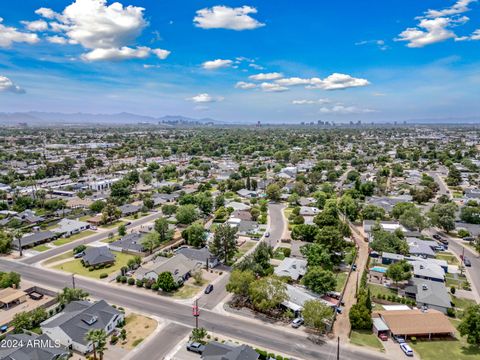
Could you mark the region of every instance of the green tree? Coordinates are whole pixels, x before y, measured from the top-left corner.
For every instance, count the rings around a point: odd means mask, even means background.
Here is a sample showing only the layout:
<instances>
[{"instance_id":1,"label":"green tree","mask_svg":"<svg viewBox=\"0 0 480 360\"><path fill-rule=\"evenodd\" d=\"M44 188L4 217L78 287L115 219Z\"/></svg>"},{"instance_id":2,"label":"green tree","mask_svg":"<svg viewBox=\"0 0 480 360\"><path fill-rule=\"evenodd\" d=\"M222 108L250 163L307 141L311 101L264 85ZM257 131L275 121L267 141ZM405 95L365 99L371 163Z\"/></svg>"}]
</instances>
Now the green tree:
<instances>
[{"instance_id":1,"label":"green tree","mask_svg":"<svg viewBox=\"0 0 480 360\"><path fill-rule=\"evenodd\" d=\"M17 288L18 288L20 284L21 278L20 274L19 274L15 272L10 272L6 273L0 273L0 288L7 288L15 286Z\"/></svg>"},{"instance_id":2,"label":"green tree","mask_svg":"<svg viewBox=\"0 0 480 360\"><path fill-rule=\"evenodd\" d=\"M474 305L469 307L464 311L462 320L458 327L458 332L459 330L461 336L467 336L467 343L478 346L480 345L480 305Z\"/></svg>"},{"instance_id":3,"label":"green tree","mask_svg":"<svg viewBox=\"0 0 480 360\"><path fill-rule=\"evenodd\" d=\"M308 244L302 247L301 248L301 252L304 257L306 257L307 261L309 267L321 267L325 269L332 270L334 266L334 260L331 253L327 247L321 244L314 243L312 244Z\"/></svg>"},{"instance_id":4,"label":"green tree","mask_svg":"<svg viewBox=\"0 0 480 360\"><path fill-rule=\"evenodd\" d=\"M249 290L250 286L255 280L255 276L253 272L249 270L243 271L237 270L233 270L230 276L229 281L226 287L227 291L239 296L246 297L249 295Z\"/></svg>"},{"instance_id":5,"label":"green tree","mask_svg":"<svg viewBox=\"0 0 480 360\"><path fill-rule=\"evenodd\" d=\"M409 249L408 245L404 239L401 231L391 232L386 231L381 229L375 229L373 232L373 240L370 244L370 247L374 250L378 252L388 252L406 255L408 253Z\"/></svg>"},{"instance_id":6,"label":"green tree","mask_svg":"<svg viewBox=\"0 0 480 360\"><path fill-rule=\"evenodd\" d=\"M104 224L108 224L115 221L121 217L121 210L113 204L109 203L103 208L102 213L102 221Z\"/></svg>"},{"instance_id":7,"label":"green tree","mask_svg":"<svg viewBox=\"0 0 480 360\"><path fill-rule=\"evenodd\" d=\"M364 207L361 212L360 215L363 220L383 220L385 217L385 211L383 208L373 205L369 204Z\"/></svg>"},{"instance_id":8,"label":"green tree","mask_svg":"<svg viewBox=\"0 0 480 360\"><path fill-rule=\"evenodd\" d=\"M314 328L318 331L325 331L328 320L332 318L333 314L333 310L328 306L317 300L309 300L304 303L302 312L302 316L306 325L310 327Z\"/></svg>"},{"instance_id":9,"label":"green tree","mask_svg":"<svg viewBox=\"0 0 480 360\"><path fill-rule=\"evenodd\" d=\"M215 232L213 240L210 246L210 250L212 254L218 257L223 260L225 264L228 264L231 259L235 256L237 250L236 237L236 228L232 227L227 224L223 224L218 226Z\"/></svg>"},{"instance_id":10,"label":"green tree","mask_svg":"<svg viewBox=\"0 0 480 360\"><path fill-rule=\"evenodd\" d=\"M365 304L358 303L351 306L350 310L349 315L350 322L352 329L359 330L371 330L372 326L372 321L371 314Z\"/></svg>"},{"instance_id":11,"label":"green tree","mask_svg":"<svg viewBox=\"0 0 480 360\"><path fill-rule=\"evenodd\" d=\"M173 237L173 233L169 228L169 224L167 219L163 217L159 217L161 218L156 219L154 225L154 230L155 230L157 234L158 232L159 240L161 243L171 240Z\"/></svg>"},{"instance_id":12,"label":"green tree","mask_svg":"<svg viewBox=\"0 0 480 360\"><path fill-rule=\"evenodd\" d=\"M102 212L103 208L106 206L106 202L101 200L97 200L93 202L89 207L90 210L96 213L98 213Z\"/></svg>"},{"instance_id":13,"label":"green tree","mask_svg":"<svg viewBox=\"0 0 480 360\"><path fill-rule=\"evenodd\" d=\"M186 229L182 231L182 236L186 241L188 244L197 248L201 248L201 247L205 246L206 240L206 233L204 228L202 224L196 223L194 223L186 228Z\"/></svg>"},{"instance_id":14,"label":"green tree","mask_svg":"<svg viewBox=\"0 0 480 360\"><path fill-rule=\"evenodd\" d=\"M291 237L295 240L299 240L307 242L312 242L316 239L315 238L318 233L318 227L314 225L306 224L302 224L295 226L291 232Z\"/></svg>"},{"instance_id":15,"label":"green tree","mask_svg":"<svg viewBox=\"0 0 480 360\"><path fill-rule=\"evenodd\" d=\"M92 343L94 359L95 360L97 359L97 352L100 356L100 360L104 359L103 358L103 355L106 349L107 335L104 329L90 329L87 333L85 337L85 340L90 343L91 342Z\"/></svg>"},{"instance_id":16,"label":"green tree","mask_svg":"<svg viewBox=\"0 0 480 360\"><path fill-rule=\"evenodd\" d=\"M12 243L13 239L12 235L2 230L0 230L0 254L9 254L12 248Z\"/></svg>"},{"instance_id":17,"label":"green tree","mask_svg":"<svg viewBox=\"0 0 480 360\"><path fill-rule=\"evenodd\" d=\"M457 209L457 205L451 202L444 204L437 204L432 207L428 215L432 224L433 225L441 228L447 232L449 232L455 229L455 214Z\"/></svg>"},{"instance_id":18,"label":"green tree","mask_svg":"<svg viewBox=\"0 0 480 360\"><path fill-rule=\"evenodd\" d=\"M156 232L151 232L146 235L141 239L141 243L144 248L148 250L150 254L152 254L154 249L160 245L160 241L159 234Z\"/></svg>"},{"instance_id":19,"label":"green tree","mask_svg":"<svg viewBox=\"0 0 480 360\"><path fill-rule=\"evenodd\" d=\"M193 328L192 331L192 333L190 337L191 341L196 342L202 342L208 334L206 329L204 328Z\"/></svg>"},{"instance_id":20,"label":"green tree","mask_svg":"<svg viewBox=\"0 0 480 360\"><path fill-rule=\"evenodd\" d=\"M279 185L275 183L271 183L273 184L269 184L266 189L266 193L268 198L273 201L279 201L280 199L281 194L281 190Z\"/></svg>"},{"instance_id":21,"label":"green tree","mask_svg":"<svg viewBox=\"0 0 480 360\"><path fill-rule=\"evenodd\" d=\"M74 289L72 288L65 287L62 291L62 292L57 295L57 301L61 304L67 304L73 301L85 300L89 295L88 293L81 289L77 288Z\"/></svg>"},{"instance_id":22,"label":"green tree","mask_svg":"<svg viewBox=\"0 0 480 360\"><path fill-rule=\"evenodd\" d=\"M254 281L250 286L249 293L253 304L255 308L262 311L266 311L271 310L278 307L281 303L287 299L287 294L285 285L281 280L274 276L270 276Z\"/></svg>"},{"instance_id":23,"label":"green tree","mask_svg":"<svg viewBox=\"0 0 480 360\"><path fill-rule=\"evenodd\" d=\"M303 278L302 281L305 286L316 293L322 295L329 291L335 290L336 284L336 280L332 272L327 270L324 270L320 267L309 267L307 272Z\"/></svg>"},{"instance_id":24,"label":"green tree","mask_svg":"<svg viewBox=\"0 0 480 360\"><path fill-rule=\"evenodd\" d=\"M359 211L359 207L356 201L349 195L343 195L340 199L338 205L338 209L339 209L346 215L349 220L354 221L357 219Z\"/></svg>"},{"instance_id":25,"label":"green tree","mask_svg":"<svg viewBox=\"0 0 480 360\"><path fill-rule=\"evenodd\" d=\"M404 211L399 218L399 222L408 229L413 230L422 231L427 225L426 219L422 214L419 208L414 207Z\"/></svg>"},{"instance_id":26,"label":"green tree","mask_svg":"<svg viewBox=\"0 0 480 360\"><path fill-rule=\"evenodd\" d=\"M194 205L192 204L185 204L187 205L182 205L177 208L176 213L176 218L179 223L188 225L192 223L196 220L197 220L197 211Z\"/></svg>"},{"instance_id":27,"label":"green tree","mask_svg":"<svg viewBox=\"0 0 480 360\"><path fill-rule=\"evenodd\" d=\"M407 280L411 278L411 266L407 261L403 260L396 263L391 264L388 268L386 274L386 276L395 282L395 284L399 282L399 281L403 281Z\"/></svg>"},{"instance_id":28,"label":"green tree","mask_svg":"<svg viewBox=\"0 0 480 360\"><path fill-rule=\"evenodd\" d=\"M126 226L127 225L123 224L118 227L118 232L120 236L125 236L127 231Z\"/></svg>"},{"instance_id":29,"label":"green tree","mask_svg":"<svg viewBox=\"0 0 480 360\"><path fill-rule=\"evenodd\" d=\"M159 288L166 292L170 292L176 289L177 285L171 273L169 272L163 272L158 276L157 280L157 284Z\"/></svg>"}]
</instances>

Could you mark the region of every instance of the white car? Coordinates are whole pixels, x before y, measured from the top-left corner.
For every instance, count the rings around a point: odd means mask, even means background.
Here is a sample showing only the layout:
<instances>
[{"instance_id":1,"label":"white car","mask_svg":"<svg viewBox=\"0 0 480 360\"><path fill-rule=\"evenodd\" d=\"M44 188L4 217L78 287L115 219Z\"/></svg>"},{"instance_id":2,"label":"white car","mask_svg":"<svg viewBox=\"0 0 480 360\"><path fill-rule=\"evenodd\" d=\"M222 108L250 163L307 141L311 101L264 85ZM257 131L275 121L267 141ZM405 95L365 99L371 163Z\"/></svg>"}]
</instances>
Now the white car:
<instances>
[{"instance_id":1,"label":"white car","mask_svg":"<svg viewBox=\"0 0 480 360\"><path fill-rule=\"evenodd\" d=\"M406 356L413 357L413 351L409 345L405 343L400 344L400 346L401 350L405 353Z\"/></svg>"}]
</instances>

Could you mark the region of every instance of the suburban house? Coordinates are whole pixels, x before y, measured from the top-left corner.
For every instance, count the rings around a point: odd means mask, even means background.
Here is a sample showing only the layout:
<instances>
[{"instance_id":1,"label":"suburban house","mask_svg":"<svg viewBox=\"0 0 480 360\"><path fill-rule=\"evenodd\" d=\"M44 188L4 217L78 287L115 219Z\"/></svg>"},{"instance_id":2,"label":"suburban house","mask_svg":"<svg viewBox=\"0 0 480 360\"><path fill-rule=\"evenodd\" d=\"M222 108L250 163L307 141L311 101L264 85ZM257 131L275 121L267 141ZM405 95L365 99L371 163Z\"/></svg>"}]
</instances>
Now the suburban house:
<instances>
[{"instance_id":1,"label":"suburban house","mask_svg":"<svg viewBox=\"0 0 480 360\"><path fill-rule=\"evenodd\" d=\"M455 332L455 329L448 318L441 312L434 310L423 311L421 310L416 309L412 310L402 310L380 311L373 314L374 319L377 317L381 319L388 329L388 332L392 335L406 337L428 337L429 339L435 336L445 337L446 336L454 336Z\"/></svg>"},{"instance_id":2,"label":"suburban house","mask_svg":"<svg viewBox=\"0 0 480 360\"><path fill-rule=\"evenodd\" d=\"M6 344L11 344L14 346L4 347L0 347L0 359L5 360L25 360L29 359L48 360L67 360L70 356L70 352L65 346L56 346L54 341L49 336L44 334L40 335L33 333L24 333L22 334L7 334L4 340ZM36 343L43 346L31 346Z\"/></svg>"},{"instance_id":3,"label":"suburban house","mask_svg":"<svg viewBox=\"0 0 480 360\"><path fill-rule=\"evenodd\" d=\"M307 270L307 260L301 259L286 257L274 270L274 274L280 277L288 277L293 280L297 281L304 276Z\"/></svg>"},{"instance_id":4,"label":"suburban house","mask_svg":"<svg viewBox=\"0 0 480 360\"><path fill-rule=\"evenodd\" d=\"M413 267L413 277L417 278L435 281L444 283L445 279L445 275L446 271L444 267L439 262L440 260L433 259L411 258L406 259Z\"/></svg>"},{"instance_id":5,"label":"suburban house","mask_svg":"<svg viewBox=\"0 0 480 360\"><path fill-rule=\"evenodd\" d=\"M115 328L124 320L124 314L111 306L104 301L104 299L93 303L86 301L74 301L67 305L63 311L46 320L40 325L42 332L51 338L59 341L61 345L79 352L83 354L90 353L93 349L93 344L85 339L86 335L90 329L102 329L108 334L112 333Z\"/></svg>"},{"instance_id":6,"label":"suburban house","mask_svg":"<svg viewBox=\"0 0 480 360\"><path fill-rule=\"evenodd\" d=\"M405 296L415 299L418 307L424 307L437 310L445 314L447 313L447 309L452 307L449 293L443 283L418 278L414 278L409 281L409 283L403 291Z\"/></svg>"},{"instance_id":7,"label":"suburban house","mask_svg":"<svg viewBox=\"0 0 480 360\"><path fill-rule=\"evenodd\" d=\"M258 360L260 356L253 348L247 345L238 345L230 343L222 343L215 341L207 343L201 357L204 360Z\"/></svg>"},{"instance_id":8,"label":"suburban house","mask_svg":"<svg viewBox=\"0 0 480 360\"><path fill-rule=\"evenodd\" d=\"M317 300L323 303L328 306L332 306L331 303L324 300L317 295L311 292L305 288L288 284L286 284L286 288L288 299L283 301L281 305L288 309L290 309L296 316L300 315L302 309L305 302L311 300Z\"/></svg>"},{"instance_id":9,"label":"suburban house","mask_svg":"<svg viewBox=\"0 0 480 360\"><path fill-rule=\"evenodd\" d=\"M431 258L435 258L435 251L432 249L438 244L433 241L427 241L423 240L413 237L406 237L406 241L409 247L409 252L411 255Z\"/></svg>"},{"instance_id":10,"label":"suburban house","mask_svg":"<svg viewBox=\"0 0 480 360\"><path fill-rule=\"evenodd\" d=\"M404 202L408 202L412 201L412 196L410 195L399 195L401 196L391 197L370 197L366 199L366 204L373 205L379 207L383 209L387 212L390 213L393 209L394 206L398 203Z\"/></svg>"},{"instance_id":11,"label":"suburban house","mask_svg":"<svg viewBox=\"0 0 480 360\"><path fill-rule=\"evenodd\" d=\"M120 210L122 214L122 217L128 216L136 214L141 211L142 207L142 205L139 205L127 204L119 207Z\"/></svg>"},{"instance_id":12,"label":"suburban house","mask_svg":"<svg viewBox=\"0 0 480 360\"><path fill-rule=\"evenodd\" d=\"M15 238L12 242L12 247L15 249L19 249L21 243L22 249L35 246L52 240L57 238L57 234L51 231L42 231L27 235L21 238L21 240Z\"/></svg>"},{"instance_id":13,"label":"suburban house","mask_svg":"<svg viewBox=\"0 0 480 360\"><path fill-rule=\"evenodd\" d=\"M202 267L206 268L208 263L208 268L214 268L220 264L219 259L210 252L207 247L200 249L190 248L186 247L182 247L175 252L184 256L190 260L198 263Z\"/></svg>"},{"instance_id":14,"label":"suburban house","mask_svg":"<svg viewBox=\"0 0 480 360\"><path fill-rule=\"evenodd\" d=\"M193 271L201 267L198 263L189 259L185 256L181 254L178 254L170 258L157 257L149 264L144 265L136 271L136 279L150 279L156 281L159 275L164 272L170 272L172 275L176 283L180 285L190 277Z\"/></svg>"},{"instance_id":15,"label":"suburban house","mask_svg":"<svg viewBox=\"0 0 480 360\"><path fill-rule=\"evenodd\" d=\"M82 260L85 266L95 266L109 264L113 264L115 261L115 255L111 252L107 246L103 246L101 247L89 247L85 250L83 255Z\"/></svg>"},{"instance_id":16,"label":"suburban house","mask_svg":"<svg viewBox=\"0 0 480 360\"><path fill-rule=\"evenodd\" d=\"M259 195L258 194L256 191L245 189L240 189L242 190L238 190L237 193L238 195L244 198L250 199L251 198L255 198Z\"/></svg>"},{"instance_id":17,"label":"suburban house","mask_svg":"<svg viewBox=\"0 0 480 360\"><path fill-rule=\"evenodd\" d=\"M21 221L30 224L35 224L41 222L45 220L43 217L39 216L36 215L34 211L28 209L18 214L14 217Z\"/></svg>"},{"instance_id":18,"label":"suburban house","mask_svg":"<svg viewBox=\"0 0 480 360\"><path fill-rule=\"evenodd\" d=\"M384 230L389 232L393 232L399 229L403 232L407 231L406 230L401 224L395 221L383 221L379 222L372 220L364 220L363 223L363 230L369 241L372 240L372 233L375 226L377 223L380 227L380 228Z\"/></svg>"},{"instance_id":19,"label":"suburban house","mask_svg":"<svg viewBox=\"0 0 480 360\"><path fill-rule=\"evenodd\" d=\"M56 225L58 226L50 231L52 231L58 234L62 235L66 237L79 233L90 228L90 224L87 222L80 221L69 219L63 219Z\"/></svg>"},{"instance_id":20,"label":"suburban house","mask_svg":"<svg viewBox=\"0 0 480 360\"><path fill-rule=\"evenodd\" d=\"M301 205L299 214L302 216L315 216L321 212L317 207L306 206L302 206Z\"/></svg>"},{"instance_id":21,"label":"suburban house","mask_svg":"<svg viewBox=\"0 0 480 360\"><path fill-rule=\"evenodd\" d=\"M131 233L124 236L118 240L108 244L108 247L113 251L125 252L127 253L142 254L146 251L142 243L143 239L146 235L142 233Z\"/></svg>"},{"instance_id":22,"label":"suburban house","mask_svg":"<svg viewBox=\"0 0 480 360\"><path fill-rule=\"evenodd\" d=\"M235 201L231 201L231 202L225 204L226 209L227 208L230 207L234 209L234 211L241 210L248 210L251 208L250 206L240 202Z\"/></svg>"}]
</instances>

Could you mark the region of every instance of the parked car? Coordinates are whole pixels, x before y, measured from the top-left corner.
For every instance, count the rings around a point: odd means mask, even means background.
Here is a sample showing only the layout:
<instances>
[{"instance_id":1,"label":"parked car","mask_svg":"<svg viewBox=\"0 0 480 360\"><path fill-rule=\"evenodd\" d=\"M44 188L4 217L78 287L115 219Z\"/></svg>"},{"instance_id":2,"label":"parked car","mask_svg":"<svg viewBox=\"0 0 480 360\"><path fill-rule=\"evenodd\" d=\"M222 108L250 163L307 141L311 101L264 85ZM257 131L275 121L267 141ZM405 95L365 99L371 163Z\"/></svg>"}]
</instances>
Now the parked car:
<instances>
[{"instance_id":1,"label":"parked car","mask_svg":"<svg viewBox=\"0 0 480 360\"><path fill-rule=\"evenodd\" d=\"M265 235L265 237L268 237L266 238L270 237L270 233L268 232L266 232Z\"/></svg>"},{"instance_id":2,"label":"parked car","mask_svg":"<svg viewBox=\"0 0 480 360\"><path fill-rule=\"evenodd\" d=\"M97 230L97 227L93 225L91 225L90 228L92 230Z\"/></svg>"},{"instance_id":3,"label":"parked car","mask_svg":"<svg viewBox=\"0 0 480 360\"><path fill-rule=\"evenodd\" d=\"M343 307L342 306L339 306L335 307L335 309L338 314L342 314L343 310Z\"/></svg>"},{"instance_id":4,"label":"parked car","mask_svg":"<svg viewBox=\"0 0 480 360\"><path fill-rule=\"evenodd\" d=\"M406 355L410 357L413 357L413 351L409 345L405 343L401 343L403 344L400 344L400 347L405 354Z\"/></svg>"},{"instance_id":5,"label":"parked car","mask_svg":"<svg viewBox=\"0 0 480 360\"><path fill-rule=\"evenodd\" d=\"M444 245L440 245L440 244L434 247L435 252L436 251L444 251L445 249Z\"/></svg>"},{"instance_id":6,"label":"parked car","mask_svg":"<svg viewBox=\"0 0 480 360\"><path fill-rule=\"evenodd\" d=\"M438 234L434 234L433 237L434 239L439 241L443 238Z\"/></svg>"},{"instance_id":7,"label":"parked car","mask_svg":"<svg viewBox=\"0 0 480 360\"><path fill-rule=\"evenodd\" d=\"M470 242L474 241L475 240L474 237L469 237L471 236L467 237L464 237L463 240Z\"/></svg>"},{"instance_id":8,"label":"parked car","mask_svg":"<svg viewBox=\"0 0 480 360\"><path fill-rule=\"evenodd\" d=\"M200 354L201 354L204 352L205 348L206 347L202 344L198 342L189 342L186 347L188 351L194 352Z\"/></svg>"},{"instance_id":9,"label":"parked car","mask_svg":"<svg viewBox=\"0 0 480 360\"><path fill-rule=\"evenodd\" d=\"M355 271L357 270L357 265L355 264L352 265L352 270Z\"/></svg>"},{"instance_id":10,"label":"parked car","mask_svg":"<svg viewBox=\"0 0 480 360\"><path fill-rule=\"evenodd\" d=\"M379 333L379 335L378 335L381 340L383 341L387 341L388 339L388 338L387 334L383 333Z\"/></svg>"},{"instance_id":11,"label":"parked car","mask_svg":"<svg viewBox=\"0 0 480 360\"><path fill-rule=\"evenodd\" d=\"M84 252L82 251L83 252L76 253L74 256L75 259L82 258L84 256Z\"/></svg>"},{"instance_id":12,"label":"parked car","mask_svg":"<svg viewBox=\"0 0 480 360\"><path fill-rule=\"evenodd\" d=\"M467 267L471 267L471 265L472 265L470 260L466 257L464 257L463 260L465 266Z\"/></svg>"},{"instance_id":13,"label":"parked car","mask_svg":"<svg viewBox=\"0 0 480 360\"><path fill-rule=\"evenodd\" d=\"M208 294L212 292L214 288L212 284L209 284L205 289L205 294Z\"/></svg>"},{"instance_id":14,"label":"parked car","mask_svg":"<svg viewBox=\"0 0 480 360\"><path fill-rule=\"evenodd\" d=\"M393 335L392 337L397 343L401 344L405 343L405 339L402 337L397 335Z\"/></svg>"},{"instance_id":15,"label":"parked car","mask_svg":"<svg viewBox=\"0 0 480 360\"><path fill-rule=\"evenodd\" d=\"M300 317L298 317L293 320L291 324L293 328L299 328L302 324L303 326L304 320L304 319Z\"/></svg>"}]
</instances>

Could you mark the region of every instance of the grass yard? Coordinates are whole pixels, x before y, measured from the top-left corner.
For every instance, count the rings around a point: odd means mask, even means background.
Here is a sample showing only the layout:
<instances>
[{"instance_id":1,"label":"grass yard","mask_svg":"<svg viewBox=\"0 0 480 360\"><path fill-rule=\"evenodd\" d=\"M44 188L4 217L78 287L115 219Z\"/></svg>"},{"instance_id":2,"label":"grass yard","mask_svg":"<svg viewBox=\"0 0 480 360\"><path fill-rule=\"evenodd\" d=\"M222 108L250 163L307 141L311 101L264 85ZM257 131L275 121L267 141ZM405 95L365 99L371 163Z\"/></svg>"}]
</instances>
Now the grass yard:
<instances>
[{"instance_id":1,"label":"grass yard","mask_svg":"<svg viewBox=\"0 0 480 360\"><path fill-rule=\"evenodd\" d=\"M32 250L40 252L46 251L50 249L51 248L43 244L39 245L38 245L32 248Z\"/></svg>"},{"instance_id":2,"label":"grass yard","mask_svg":"<svg viewBox=\"0 0 480 360\"><path fill-rule=\"evenodd\" d=\"M380 339L369 330L360 330L358 331L352 331L350 339L350 342L355 345L368 347L373 349L384 352L384 348L382 344Z\"/></svg>"},{"instance_id":3,"label":"grass yard","mask_svg":"<svg viewBox=\"0 0 480 360\"><path fill-rule=\"evenodd\" d=\"M191 298L197 294L201 289L201 287L192 285L184 284L182 287L172 293L171 294L172 297L179 299L187 299Z\"/></svg>"},{"instance_id":4,"label":"grass yard","mask_svg":"<svg viewBox=\"0 0 480 360\"><path fill-rule=\"evenodd\" d=\"M154 319L137 314L134 313L129 315L125 319L125 324L124 328L127 333L126 341L119 344L122 349L131 350L145 339L154 332L158 325Z\"/></svg>"},{"instance_id":5,"label":"grass yard","mask_svg":"<svg viewBox=\"0 0 480 360\"><path fill-rule=\"evenodd\" d=\"M237 253L237 259L241 258L243 255L255 246L257 242L253 241L246 241L243 245L238 248Z\"/></svg>"},{"instance_id":6,"label":"grass yard","mask_svg":"<svg viewBox=\"0 0 480 360\"><path fill-rule=\"evenodd\" d=\"M465 338L460 337L459 333L456 331L456 340L446 340L419 341L415 344L408 342L413 349L420 356L422 360L452 359L459 360L476 360L480 359L480 347L468 345ZM460 321L451 319L452 324L457 327Z\"/></svg>"},{"instance_id":7,"label":"grass yard","mask_svg":"<svg viewBox=\"0 0 480 360\"><path fill-rule=\"evenodd\" d=\"M474 300L456 297L453 295L451 295L451 300L455 305L455 310L457 310L457 316L462 318L462 314L464 310L470 306L475 305L477 304Z\"/></svg>"},{"instance_id":8,"label":"grass yard","mask_svg":"<svg viewBox=\"0 0 480 360\"><path fill-rule=\"evenodd\" d=\"M436 259L443 260L447 261L448 264L453 265L458 265L459 263L458 259L452 254L448 252L440 252L436 254Z\"/></svg>"},{"instance_id":9,"label":"grass yard","mask_svg":"<svg viewBox=\"0 0 480 360\"><path fill-rule=\"evenodd\" d=\"M381 285L373 284L368 284L368 288L370 289L372 296L380 295L380 294L388 296L391 295L397 295L397 292L394 290Z\"/></svg>"},{"instance_id":10,"label":"grass yard","mask_svg":"<svg viewBox=\"0 0 480 360\"><path fill-rule=\"evenodd\" d=\"M116 256L116 261L111 267L90 271L85 267L82 264L80 259L77 259L54 266L55 269L61 270L66 272L73 273L84 276L94 278L99 278L100 274L104 273L111 274L120 270L122 267L127 265L128 260L134 258L134 255L127 254L113 251Z\"/></svg>"},{"instance_id":11,"label":"grass yard","mask_svg":"<svg viewBox=\"0 0 480 360\"><path fill-rule=\"evenodd\" d=\"M346 282L348 273L346 272L341 272L336 274L336 280L337 282L335 291L340 292L342 292Z\"/></svg>"},{"instance_id":12,"label":"grass yard","mask_svg":"<svg viewBox=\"0 0 480 360\"><path fill-rule=\"evenodd\" d=\"M61 246L65 244L69 243L73 241L81 239L92 235L95 234L95 231L91 230L86 230L84 231L79 233L71 236L67 238L60 238L54 241L53 240L53 244L57 246Z\"/></svg>"},{"instance_id":13,"label":"grass yard","mask_svg":"<svg viewBox=\"0 0 480 360\"><path fill-rule=\"evenodd\" d=\"M110 238L108 237L105 239L101 240L101 242L106 243L111 243L120 239L121 239L122 236L118 235L116 235Z\"/></svg>"},{"instance_id":14,"label":"grass yard","mask_svg":"<svg viewBox=\"0 0 480 360\"><path fill-rule=\"evenodd\" d=\"M113 223L105 225L101 225L100 228L105 229L113 229L119 227L121 225L127 223L123 221L120 221L120 220Z\"/></svg>"},{"instance_id":15,"label":"grass yard","mask_svg":"<svg viewBox=\"0 0 480 360\"><path fill-rule=\"evenodd\" d=\"M48 259L43 262L44 265L48 265L59 261L64 260L71 258L73 258L73 253L72 251L68 251L68 252L62 254Z\"/></svg>"}]
</instances>

